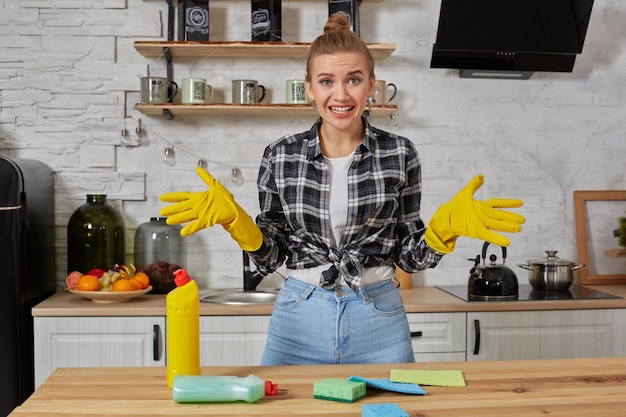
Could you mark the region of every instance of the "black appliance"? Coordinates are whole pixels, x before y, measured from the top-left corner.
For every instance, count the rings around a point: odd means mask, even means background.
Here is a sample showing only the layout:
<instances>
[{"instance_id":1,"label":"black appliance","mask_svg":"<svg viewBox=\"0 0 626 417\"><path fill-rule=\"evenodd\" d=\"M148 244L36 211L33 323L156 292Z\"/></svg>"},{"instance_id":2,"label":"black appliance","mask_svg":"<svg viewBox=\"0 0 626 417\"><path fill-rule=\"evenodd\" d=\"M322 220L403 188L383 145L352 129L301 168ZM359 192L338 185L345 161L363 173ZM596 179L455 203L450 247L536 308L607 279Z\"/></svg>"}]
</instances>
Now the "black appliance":
<instances>
[{"instance_id":1,"label":"black appliance","mask_svg":"<svg viewBox=\"0 0 626 417\"><path fill-rule=\"evenodd\" d=\"M515 301L561 300L575 300L598 299L620 299L622 297L581 286L574 285L566 290L536 290L530 285L519 285L518 290L518 296ZM496 301L499 302L513 301L513 299L484 299L470 298L468 295L468 287L465 285L452 285L448 286L437 286L437 288L465 301L474 302Z\"/></svg>"},{"instance_id":2,"label":"black appliance","mask_svg":"<svg viewBox=\"0 0 626 417\"><path fill-rule=\"evenodd\" d=\"M27 159L10 159L0 156L0 264L2 268L2 278L0 282L0 310L2 337L3 341L0 346L0 415L7 415L34 392L34 345L32 307L55 292L54 187L53 174L50 168L41 162Z\"/></svg>"},{"instance_id":3,"label":"black appliance","mask_svg":"<svg viewBox=\"0 0 626 417\"><path fill-rule=\"evenodd\" d=\"M457 68L461 70L461 77L484 78L510 78L527 79L536 71L559 72L572 72L576 56L582 52L594 0L442 0L437 35L432 54L431 68Z\"/></svg>"}]
</instances>

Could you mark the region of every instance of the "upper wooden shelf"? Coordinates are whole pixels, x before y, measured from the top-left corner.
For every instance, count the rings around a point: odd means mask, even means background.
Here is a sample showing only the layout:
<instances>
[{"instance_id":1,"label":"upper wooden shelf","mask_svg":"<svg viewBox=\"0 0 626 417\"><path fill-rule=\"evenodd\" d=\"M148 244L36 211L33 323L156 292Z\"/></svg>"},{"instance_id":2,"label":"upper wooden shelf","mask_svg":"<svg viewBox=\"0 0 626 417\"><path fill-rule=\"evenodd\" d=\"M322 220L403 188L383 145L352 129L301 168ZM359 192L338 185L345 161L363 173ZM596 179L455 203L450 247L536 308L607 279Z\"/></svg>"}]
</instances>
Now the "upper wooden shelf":
<instances>
[{"instance_id":1,"label":"upper wooden shelf","mask_svg":"<svg viewBox=\"0 0 626 417\"><path fill-rule=\"evenodd\" d=\"M226 58L230 57L239 58L305 58L307 54L310 43L300 42L246 42L242 41L224 42L159 41L134 41L134 48L145 57L157 58L164 55L164 48L167 48L171 57L212 58ZM376 43L367 45L375 59L387 59L396 48L396 43Z\"/></svg>"},{"instance_id":2,"label":"upper wooden shelf","mask_svg":"<svg viewBox=\"0 0 626 417\"><path fill-rule=\"evenodd\" d=\"M245 105L241 104L215 103L207 104L192 104L170 103L158 104L136 103L135 109L148 116L153 116L176 117L186 115L247 115L266 116L270 115L315 116L318 114L309 104L282 104L262 103ZM392 115L396 113L398 109L396 105L387 105L383 106L372 106L370 113L373 116Z\"/></svg>"}]
</instances>

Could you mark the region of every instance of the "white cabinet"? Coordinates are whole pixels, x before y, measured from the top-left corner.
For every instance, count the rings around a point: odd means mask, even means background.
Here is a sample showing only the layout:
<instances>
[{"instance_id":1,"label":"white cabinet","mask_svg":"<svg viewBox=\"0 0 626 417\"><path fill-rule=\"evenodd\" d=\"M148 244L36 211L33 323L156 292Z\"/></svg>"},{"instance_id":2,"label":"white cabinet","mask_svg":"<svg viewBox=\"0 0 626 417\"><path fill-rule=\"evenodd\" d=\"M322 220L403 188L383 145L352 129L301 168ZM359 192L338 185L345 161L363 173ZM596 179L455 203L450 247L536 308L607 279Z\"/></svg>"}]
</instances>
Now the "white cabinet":
<instances>
[{"instance_id":1,"label":"white cabinet","mask_svg":"<svg viewBox=\"0 0 626 417\"><path fill-rule=\"evenodd\" d=\"M165 317L34 317L35 368L35 385L36 389L57 367L165 366Z\"/></svg>"},{"instance_id":2,"label":"white cabinet","mask_svg":"<svg viewBox=\"0 0 626 417\"><path fill-rule=\"evenodd\" d=\"M165 317L34 317L35 369L35 383L37 388L57 367L162 366L166 366L166 334ZM200 321L200 361L202 366L223 365L259 365L267 337L270 316L201 316Z\"/></svg>"},{"instance_id":3,"label":"white cabinet","mask_svg":"<svg viewBox=\"0 0 626 417\"><path fill-rule=\"evenodd\" d=\"M407 316L411 333L413 349L415 356L417 362L448 361L465 361L466 328L465 323L466 317L466 313L409 313Z\"/></svg>"},{"instance_id":4,"label":"white cabinet","mask_svg":"<svg viewBox=\"0 0 626 417\"><path fill-rule=\"evenodd\" d=\"M492 360L515 360L622 356L626 354L626 311L622 309L599 309L595 310L565 310L467 313L467 361Z\"/></svg>"},{"instance_id":5,"label":"white cabinet","mask_svg":"<svg viewBox=\"0 0 626 417\"><path fill-rule=\"evenodd\" d=\"M509 360L617 356L626 356L626 309L598 309L591 310L514 311L502 312L407 313L416 362L444 361ZM105 317L61 317L35 316L34 321L35 365L35 383L37 388L57 367L166 366L166 329L164 316ZM270 316L200 316L200 361L202 366L236 365L243 366L259 365L268 335Z\"/></svg>"},{"instance_id":6,"label":"white cabinet","mask_svg":"<svg viewBox=\"0 0 626 417\"><path fill-rule=\"evenodd\" d=\"M201 366L218 366L222 365L255 366L259 365L268 335L270 316L201 316L200 321L200 358Z\"/></svg>"}]
</instances>

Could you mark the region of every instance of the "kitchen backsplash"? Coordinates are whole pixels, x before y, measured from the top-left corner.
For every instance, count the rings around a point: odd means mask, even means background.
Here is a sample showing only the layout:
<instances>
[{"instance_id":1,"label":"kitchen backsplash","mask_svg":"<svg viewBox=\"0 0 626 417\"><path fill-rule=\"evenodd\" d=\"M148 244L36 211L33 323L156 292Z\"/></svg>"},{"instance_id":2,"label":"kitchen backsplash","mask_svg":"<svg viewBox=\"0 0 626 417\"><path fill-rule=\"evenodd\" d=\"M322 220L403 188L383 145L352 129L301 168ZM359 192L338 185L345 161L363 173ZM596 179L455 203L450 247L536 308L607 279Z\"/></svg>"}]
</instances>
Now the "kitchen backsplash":
<instances>
[{"instance_id":1,"label":"kitchen backsplash","mask_svg":"<svg viewBox=\"0 0 626 417\"><path fill-rule=\"evenodd\" d=\"M87 193L108 194L108 200L119 209L127 222L127 251L131 261L135 227L156 215L162 206L157 197L163 192L204 188L194 172L199 157L227 165L209 164L209 170L231 190L240 204L254 216L258 211L255 180L263 148L281 135L308 129L316 117L290 116L185 116L169 121L159 117L147 117L133 109L139 97L140 75L165 76L165 58L147 59L134 50L133 41L166 39L167 5L165 1L89 0L0 0L0 155L42 160L55 170L58 268L57 279L61 288L66 274L66 224L73 210L83 202ZM583 53L578 57L573 73L535 73L529 81L459 79L458 71L429 69L430 56L435 38L439 11L438 1L386 0L361 4L359 29L365 42L397 43L397 50L387 59L377 61L377 77L397 85L399 92L393 102L400 107L396 118L371 117L372 124L414 140L423 163L423 216L426 222L439 205L448 201L475 174L484 173L487 181L476 197L507 196L524 199L523 213L528 220L522 233L510 237L509 265L543 256L544 249L558 249L563 258L577 259L572 192L579 189L626 189L626 144L624 122L626 111L626 49L625 2L596 0ZM174 59L175 81L191 76L206 78L215 89L214 101L230 101L230 79L253 77L268 88L267 102L285 102L285 80L304 76L304 59ZM188 270L204 288L241 286L241 252L228 235L218 226L189 237ZM326 1L283 1L282 35L286 41L310 42L320 33L328 15ZM210 40L249 40L250 9L248 0L210 1ZM483 242L460 238L455 252L445 257L438 268L414 275L415 284L465 284L472 258L479 253ZM141 146L122 147L121 130L134 132L140 118L142 122ZM161 160L167 144L175 144L177 164L169 167ZM233 165L241 169L245 183L239 187L230 180ZM516 268L517 276L526 277L523 270Z\"/></svg>"}]
</instances>

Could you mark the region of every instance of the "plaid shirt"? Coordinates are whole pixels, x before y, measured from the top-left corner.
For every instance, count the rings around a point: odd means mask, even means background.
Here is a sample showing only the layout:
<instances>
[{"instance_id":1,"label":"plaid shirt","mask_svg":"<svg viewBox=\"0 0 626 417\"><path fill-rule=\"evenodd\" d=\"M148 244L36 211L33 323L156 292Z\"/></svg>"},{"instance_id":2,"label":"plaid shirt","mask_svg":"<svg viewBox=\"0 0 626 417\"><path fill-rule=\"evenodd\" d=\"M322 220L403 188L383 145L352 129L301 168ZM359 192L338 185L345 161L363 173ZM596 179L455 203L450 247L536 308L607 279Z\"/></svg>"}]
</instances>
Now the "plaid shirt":
<instances>
[{"instance_id":1,"label":"plaid shirt","mask_svg":"<svg viewBox=\"0 0 626 417\"><path fill-rule=\"evenodd\" d=\"M286 260L288 269L310 268L331 262L332 266L321 275L320 286L329 289L334 288L339 272L352 288L359 287L362 268L396 264L406 271L416 271L436 266L443 256L427 246L423 239L425 228L420 216L421 182L420 161L415 147L408 139L374 128L365 120L365 138L356 150L348 174L348 215L344 235L335 249L331 247L329 215L330 180L329 167L322 154L318 132L322 121L318 120L309 131L283 137L266 148L261 163L258 179L261 212L256 221L264 236L263 246L252 255L261 273L266 274L275 270Z\"/></svg>"}]
</instances>

